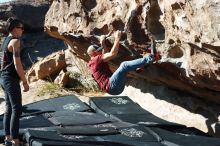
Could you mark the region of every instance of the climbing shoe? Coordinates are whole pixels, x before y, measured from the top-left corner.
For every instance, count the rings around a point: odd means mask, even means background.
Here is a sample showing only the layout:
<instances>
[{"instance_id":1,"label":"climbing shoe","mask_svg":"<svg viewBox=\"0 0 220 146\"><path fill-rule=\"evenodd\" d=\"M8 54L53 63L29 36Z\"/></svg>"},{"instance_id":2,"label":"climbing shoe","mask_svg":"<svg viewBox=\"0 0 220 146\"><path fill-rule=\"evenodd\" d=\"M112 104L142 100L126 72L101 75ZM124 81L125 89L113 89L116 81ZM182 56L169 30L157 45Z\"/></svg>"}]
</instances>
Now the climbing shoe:
<instances>
[{"instance_id":1,"label":"climbing shoe","mask_svg":"<svg viewBox=\"0 0 220 146\"><path fill-rule=\"evenodd\" d=\"M156 52L154 55L154 58L157 63L161 58L160 52Z\"/></svg>"}]
</instances>

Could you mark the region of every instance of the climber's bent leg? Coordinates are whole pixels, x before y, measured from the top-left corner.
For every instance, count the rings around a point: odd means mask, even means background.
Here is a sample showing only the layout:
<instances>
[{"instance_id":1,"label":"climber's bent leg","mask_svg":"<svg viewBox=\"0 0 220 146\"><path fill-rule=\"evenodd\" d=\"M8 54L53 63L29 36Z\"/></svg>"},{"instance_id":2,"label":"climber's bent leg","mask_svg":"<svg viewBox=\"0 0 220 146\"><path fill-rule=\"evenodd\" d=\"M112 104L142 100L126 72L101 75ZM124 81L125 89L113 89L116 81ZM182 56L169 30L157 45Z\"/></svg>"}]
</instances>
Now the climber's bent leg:
<instances>
[{"instance_id":1,"label":"climber's bent leg","mask_svg":"<svg viewBox=\"0 0 220 146\"><path fill-rule=\"evenodd\" d=\"M119 93L123 92L127 78L127 74L129 71L133 71L140 67L144 66L144 65L152 63L154 60L155 59L151 56L145 56L144 58L134 59L136 60L126 61L122 62L120 66L113 74L110 79L110 88L109 93L114 95L121 94Z\"/></svg>"}]
</instances>

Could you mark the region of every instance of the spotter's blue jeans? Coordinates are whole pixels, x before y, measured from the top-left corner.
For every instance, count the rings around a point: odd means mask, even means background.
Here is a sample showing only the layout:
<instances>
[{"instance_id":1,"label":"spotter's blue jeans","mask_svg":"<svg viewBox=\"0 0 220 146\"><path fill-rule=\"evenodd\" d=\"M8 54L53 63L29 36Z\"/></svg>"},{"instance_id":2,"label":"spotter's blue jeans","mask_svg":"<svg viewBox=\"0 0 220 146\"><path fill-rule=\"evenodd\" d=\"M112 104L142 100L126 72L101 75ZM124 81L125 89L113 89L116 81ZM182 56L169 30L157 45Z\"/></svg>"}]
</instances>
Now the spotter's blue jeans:
<instances>
[{"instance_id":1,"label":"spotter's blue jeans","mask_svg":"<svg viewBox=\"0 0 220 146\"><path fill-rule=\"evenodd\" d=\"M129 71L133 71L145 65L152 63L154 60L155 59L151 56L147 56L145 57L129 61L125 61L121 63L119 67L113 74L110 79L110 85L109 94L116 95L117 95L123 92L127 78L126 76Z\"/></svg>"},{"instance_id":2,"label":"spotter's blue jeans","mask_svg":"<svg viewBox=\"0 0 220 146\"><path fill-rule=\"evenodd\" d=\"M4 129L5 135L9 135L14 139L18 138L19 134L19 119L22 112L22 103L21 99L22 99L21 95L21 91L20 84L19 85L20 80L11 76L6 73L2 72L4 73L1 73L1 85L4 91L5 95L5 99L6 107L3 122Z\"/></svg>"}]
</instances>

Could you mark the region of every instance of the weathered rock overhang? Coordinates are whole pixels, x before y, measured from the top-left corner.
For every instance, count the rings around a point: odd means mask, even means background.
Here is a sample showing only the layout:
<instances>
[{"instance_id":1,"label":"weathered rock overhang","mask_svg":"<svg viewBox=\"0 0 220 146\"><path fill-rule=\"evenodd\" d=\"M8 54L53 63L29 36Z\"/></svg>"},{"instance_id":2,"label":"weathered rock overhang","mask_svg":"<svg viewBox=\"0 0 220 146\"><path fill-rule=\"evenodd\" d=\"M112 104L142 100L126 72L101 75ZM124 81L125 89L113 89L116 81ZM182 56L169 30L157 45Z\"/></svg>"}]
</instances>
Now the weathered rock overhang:
<instances>
[{"instance_id":1,"label":"weathered rock overhang","mask_svg":"<svg viewBox=\"0 0 220 146\"><path fill-rule=\"evenodd\" d=\"M147 66L141 73L133 72L130 74L134 77L157 83L166 85L173 88L196 95L205 99L220 103L220 50L220 34L220 21L218 11L220 3L213 0L200 2L193 0L172 0L166 1L160 0L156 1L152 0L147 1L143 0L135 0L125 1L117 0L113 1L99 0L77 0L73 1L67 0L54 0L51 4L49 11L47 13L45 21L45 30L52 36L64 40L73 50L75 55L87 62L90 58L86 53L87 47L92 44L100 45L98 39L100 35L106 35L110 31L112 23L118 29L124 32L120 45L119 56L110 63L113 70L117 68L122 61L129 60L141 57L143 53L149 45L148 33L150 32L156 36L157 47L163 57L161 62ZM105 42L110 48L113 41L111 37Z\"/></svg>"}]
</instances>

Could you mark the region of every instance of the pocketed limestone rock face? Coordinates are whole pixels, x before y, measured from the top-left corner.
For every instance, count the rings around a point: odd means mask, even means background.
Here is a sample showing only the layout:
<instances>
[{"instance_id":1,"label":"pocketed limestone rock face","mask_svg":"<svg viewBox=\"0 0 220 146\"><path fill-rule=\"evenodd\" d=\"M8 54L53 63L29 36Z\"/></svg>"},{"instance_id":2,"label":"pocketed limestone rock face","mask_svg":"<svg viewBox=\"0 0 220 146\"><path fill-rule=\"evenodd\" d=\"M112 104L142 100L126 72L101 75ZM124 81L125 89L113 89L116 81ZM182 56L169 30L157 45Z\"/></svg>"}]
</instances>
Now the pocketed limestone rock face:
<instances>
[{"instance_id":1,"label":"pocketed limestone rock face","mask_svg":"<svg viewBox=\"0 0 220 146\"><path fill-rule=\"evenodd\" d=\"M179 69L183 70L179 73L182 73L184 78L184 82L188 84L187 86L191 88L191 93L208 98L219 103L219 97L218 99L220 89L219 84L220 84L219 79L220 71L219 64L220 50L219 52L220 44L220 20L218 15L220 6L220 1L210 0L212 1L180 0L172 0L166 1L160 0L160 6L165 10L162 19L161 17L161 22L165 28L165 44L171 48L168 51L166 56L167 58L167 63L175 64ZM196 92L200 92L200 94L194 93Z\"/></svg>"},{"instance_id":2,"label":"pocketed limestone rock face","mask_svg":"<svg viewBox=\"0 0 220 146\"><path fill-rule=\"evenodd\" d=\"M131 75L145 80L167 85L172 88L187 92L214 102L220 103L220 69L219 64L220 52L219 35L220 21L218 13L220 5L219 1L213 0L209 1L183 0L156 0L135 0L125 1L117 0L113 1L109 0L81 0L83 1L54 0L51 5L45 19L45 29L51 36L65 40L69 45L77 56L87 62L90 59L86 53L87 47L92 44L100 45L98 40L100 35L104 35L108 34L112 26L124 32L121 40L119 53L118 57L111 62L111 66L113 70L117 68L122 61L129 60L141 57L143 53L149 45L149 40L148 33L150 32L155 35L158 49L162 55L161 63L151 64L141 73L132 72ZM106 42L107 46L111 47L113 43L112 37L109 37Z\"/></svg>"}]
</instances>

